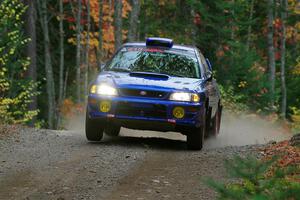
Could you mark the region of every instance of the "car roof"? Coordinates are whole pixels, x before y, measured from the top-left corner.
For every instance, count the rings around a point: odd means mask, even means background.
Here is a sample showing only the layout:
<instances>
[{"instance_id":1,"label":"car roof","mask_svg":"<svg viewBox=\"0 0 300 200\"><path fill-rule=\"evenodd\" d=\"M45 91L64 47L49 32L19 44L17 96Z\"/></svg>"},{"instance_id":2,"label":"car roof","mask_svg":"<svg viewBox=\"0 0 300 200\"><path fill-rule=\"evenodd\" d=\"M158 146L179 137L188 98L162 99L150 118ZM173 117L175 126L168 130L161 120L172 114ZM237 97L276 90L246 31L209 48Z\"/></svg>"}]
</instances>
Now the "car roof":
<instances>
[{"instance_id":1,"label":"car roof","mask_svg":"<svg viewBox=\"0 0 300 200\"><path fill-rule=\"evenodd\" d=\"M183 50L184 51L194 52L196 48L195 46L182 45L174 44L171 49ZM125 47L146 47L146 43L144 42L129 42L131 43L126 43L122 46Z\"/></svg>"}]
</instances>

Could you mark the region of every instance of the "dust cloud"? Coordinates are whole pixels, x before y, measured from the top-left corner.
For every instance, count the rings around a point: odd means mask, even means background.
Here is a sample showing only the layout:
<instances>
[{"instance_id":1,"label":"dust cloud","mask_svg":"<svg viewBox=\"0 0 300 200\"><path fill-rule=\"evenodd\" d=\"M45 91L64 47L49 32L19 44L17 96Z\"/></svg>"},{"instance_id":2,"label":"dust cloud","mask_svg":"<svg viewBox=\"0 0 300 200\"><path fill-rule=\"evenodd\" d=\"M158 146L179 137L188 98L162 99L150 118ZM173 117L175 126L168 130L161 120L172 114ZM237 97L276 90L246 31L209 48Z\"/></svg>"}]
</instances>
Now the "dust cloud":
<instances>
[{"instance_id":1,"label":"dust cloud","mask_svg":"<svg viewBox=\"0 0 300 200\"><path fill-rule=\"evenodd\" d=\"M64 124L64 128L67 130L80 132L84 133L85 127L85 111L79 115L74 116L66 120L65 120Z\"/></svg>"},{"instance_id":2,"label":"dust cloud","mask_svg":"<svg viewBox=\"0 0 300 200\"><path fill-rule=\"evenodd\" d=\"M271 141L280 141L291 138L289 133L288 133L279 126L275 124L262 119L256 116L249 116L245 115L235 116L228 113L224 113L223 116L220 133L216 138L210 137L205 140L204 147L206 149L216 148L230 146L240 146L256 144L263 144L267 143ZM122 129L120 134L124 136L141 137L162 138L185 141L187 137L177 133L168 133L149 131L141 131L125 129Z\"/></svg>"},{"instance_id":3,"label":"dust cloud","mask_svg":"<svg viewBox=\"0 0 300 200\"><path fill-rule=\"evenodd\" d=\"M208 149L215 148L230 146L240 146L256 144L264 144L270 141L281 141L289 138L290 134L286 132L283 128L275 124L260 118L256 116L242 115L236 116L228 113L224 113L222 119L220 134L216 138L210 137L206 139L204 148ZM121 136L132 137L157 138L163 138L172 140L176 140L185 141L187 137L178 133L168 132L141 131L122 128L120 134ZM67 122L65 126L67 130L75 131L84 135L85 114L84 113L80 116L74 117Z\"/></svg>"},{"instance_id":4,"label":"dust cloud","mask_svg":"<svg viewBox=\"0 0 300 200\"><path fill-rule=\"evenodd\" d=\"M291 136L280 126L265 120L259 117L255 116L239 115L240 116L231 115L233 114L224 113L222 121L221 130L219 135L215 138L208 138L204 145L208 148L212 148L230 146L241 146L255 144L264 144L270 141L281 141L287 139Z\"/></svg>"}]
</instances>

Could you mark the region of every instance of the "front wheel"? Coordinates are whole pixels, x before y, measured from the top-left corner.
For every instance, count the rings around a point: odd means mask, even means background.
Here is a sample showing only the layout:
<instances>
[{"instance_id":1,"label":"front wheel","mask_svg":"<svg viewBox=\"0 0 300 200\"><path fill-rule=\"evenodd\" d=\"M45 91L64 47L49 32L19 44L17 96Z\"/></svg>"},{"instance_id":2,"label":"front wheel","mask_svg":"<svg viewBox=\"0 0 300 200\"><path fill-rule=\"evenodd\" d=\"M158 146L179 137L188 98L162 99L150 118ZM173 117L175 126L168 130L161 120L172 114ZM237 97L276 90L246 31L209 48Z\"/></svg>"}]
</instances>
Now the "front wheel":
<instances>
[{"instance_id":1,"label":"front wheel","mask_svg":"<svg viewBox=\"0 0 300 200\"><path fill-rule=\"evenodd\" d=\"M195 128L188 133L187 136L187 145L188 149L193 150L201 150L203 147L205 131L205 127L202 126L198 128Z\"/></svg>"},{"instance_id":2,"label":"front wheel","mask_svg":"<svg viewBox=\"0 0 300 200\"><path fill-rule=\"evenodd\" d=\"M103 138L104 124L99 121L95 120L89 118L88 113L86 113L86 117L85 128L86 136L87 140L91 141L95 141L95 142L99 141Z\"/></svg>"},{"instance_id":3,"label":"front wheel","mask_svg":"<svg viewBox=\"0 0 300 200\"><path fill-rule=\"evenodd\" d=\"M121 127L117 125L113 124L109 124L105 129L105 131L103 132L107 133L105 134L111 137L117 137L119 135L120 131L120 129Z\"/></svg>"}]
</instances>

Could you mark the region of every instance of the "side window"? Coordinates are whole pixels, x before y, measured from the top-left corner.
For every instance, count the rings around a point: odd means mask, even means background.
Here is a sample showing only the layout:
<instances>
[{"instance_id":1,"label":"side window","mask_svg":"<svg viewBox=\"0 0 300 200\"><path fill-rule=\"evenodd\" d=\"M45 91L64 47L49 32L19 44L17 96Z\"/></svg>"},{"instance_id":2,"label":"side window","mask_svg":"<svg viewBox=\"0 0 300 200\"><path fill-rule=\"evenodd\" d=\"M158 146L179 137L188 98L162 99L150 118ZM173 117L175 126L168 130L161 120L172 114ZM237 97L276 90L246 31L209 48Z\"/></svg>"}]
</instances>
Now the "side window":
<instances>
[{"instance_id":1,"label":"side window","mask_svg":"<svg viewBox=\"0 0 300 200\"><path fill-rule=\"evenodd\" d=\"M201 60L202 63L204 67L205 72L205 76L207 77L211 76L212 72L210 70L205 58L202 53L199 53Z\"/></svg>"},{"instance_id":2,"label":"side window","mask_svg":"<svg viewBox=\"0 0 300 200\"><path fill-rule=\"evenodd\" d=\"M206 67L205 67L203 62L202 59L201 55L202 55L199 49L196 48L196 51L197 57L199 60L198 61L200 66L201 72L201 76L204 76L202 77L206 76L207 70L206 72Z\"/></svg>"}]
</instances>

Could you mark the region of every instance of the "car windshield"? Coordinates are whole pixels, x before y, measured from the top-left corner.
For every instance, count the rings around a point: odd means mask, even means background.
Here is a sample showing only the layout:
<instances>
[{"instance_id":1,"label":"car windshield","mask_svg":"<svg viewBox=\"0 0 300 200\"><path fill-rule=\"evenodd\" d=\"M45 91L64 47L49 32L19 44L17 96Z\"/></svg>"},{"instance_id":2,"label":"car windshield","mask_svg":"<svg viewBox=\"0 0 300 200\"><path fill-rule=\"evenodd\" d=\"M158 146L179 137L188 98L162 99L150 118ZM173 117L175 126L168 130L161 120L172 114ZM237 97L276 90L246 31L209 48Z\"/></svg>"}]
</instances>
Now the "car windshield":
<instances>
[{"instance_id":1,"label":"car windshield","mask_svg":"<svg viewBox=\"0 0 300 200\"><path fill-rule=\"evenodd\" d=\"M199 65L195 54L187 51L170 49L153 48L127 47L123 47L114 57L111 61L106 68L107 71L130 72L147 72L164 74L172 76L184 77L191 78L200 78Z\"/></svg>"}]
</instances>

